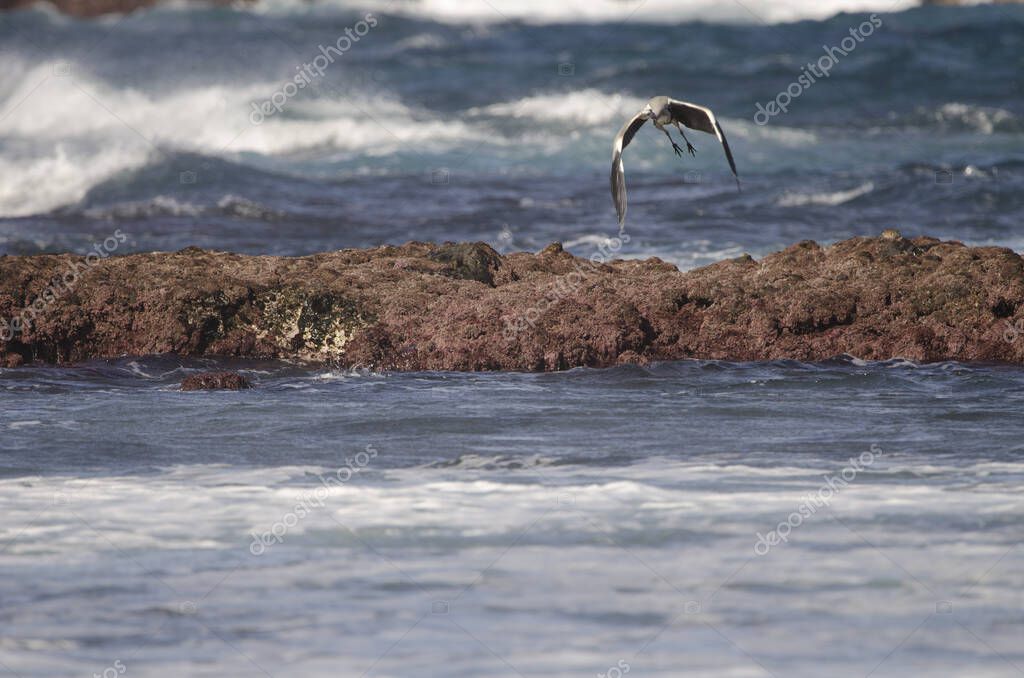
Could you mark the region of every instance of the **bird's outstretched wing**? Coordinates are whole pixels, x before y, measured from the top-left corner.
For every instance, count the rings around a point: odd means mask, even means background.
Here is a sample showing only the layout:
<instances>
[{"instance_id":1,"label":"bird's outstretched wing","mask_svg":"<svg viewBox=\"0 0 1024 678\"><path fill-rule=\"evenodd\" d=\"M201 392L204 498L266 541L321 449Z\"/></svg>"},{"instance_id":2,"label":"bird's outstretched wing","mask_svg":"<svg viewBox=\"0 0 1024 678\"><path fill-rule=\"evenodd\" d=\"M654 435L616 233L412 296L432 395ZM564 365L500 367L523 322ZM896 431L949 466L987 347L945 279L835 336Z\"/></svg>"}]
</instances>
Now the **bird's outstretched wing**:
<instances>
[{"instance_id":1,"label":"bird's outstretched wing","mask_svg":"<svg viewBox=\"0 0 1024 678\"><path fill-rule=\"evenodd\" d=\"M732 153L724 133L713 112L708 108L691 103L670 99L669 108L674 120L689 128L715 135L722 145L729 164L739 187L738 175Z\"/></svg>"},{"instance_id":2,"label":"bird's outstretched wing","mask_svg":"<svg viewBox=\"0 0 1024 678\"><path fill-rule=\"evenodd\" d=\"M629 144L637 132L648 119L639 113L622 127L616 136L613 144L612 165L610 178L612 198L617 212L618 220L620 227L624 222L627 202L623 163L621 157L623 151Z\"/></svg>"}]
</instances>

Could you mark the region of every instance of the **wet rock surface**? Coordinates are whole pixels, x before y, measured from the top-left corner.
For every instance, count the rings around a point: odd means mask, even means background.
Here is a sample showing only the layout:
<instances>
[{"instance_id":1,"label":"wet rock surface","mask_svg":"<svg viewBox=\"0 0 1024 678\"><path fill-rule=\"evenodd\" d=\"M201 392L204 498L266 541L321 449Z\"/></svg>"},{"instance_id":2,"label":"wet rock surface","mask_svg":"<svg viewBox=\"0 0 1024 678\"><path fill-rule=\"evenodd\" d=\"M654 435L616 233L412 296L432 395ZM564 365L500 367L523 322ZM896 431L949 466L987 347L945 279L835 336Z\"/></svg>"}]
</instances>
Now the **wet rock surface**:
<instances>
[{"instance_id":1,"label":"wet rock surface","mask_svg":"<svg viewBox=\"0 0 1024 678\"><path fill-rule=\"evenodd\" d=\"M242 390L252 388L251 383L243 376L234 372L219 371L221 372L207 372L190 375L183 380L180 387L182 391L213 390Z\"/></svg>"},{"instance_id":2,"label":"wet rock surface","mask_svg":"<svg viewBox=\"0 0 1024 678\"><path fill-rule=\"evenodd\" d=\"M657 258L594 263L571 255L555 244L538 253L500 255L484 243L436 244L419 243L291 257L251 256L189 248L179 252L110 257L87 265L74 255L0 256L0 361L8 367L32 362L71 363L96 358L165 353L193 356L237 356L401 370L555 370L688 358L738 360L825 359L846 353L861 358L1024 362L1024 260L1008 248L975 247L923 237L909 240L889 230L879 238L855 238L824 247L807 240L759 260L745 256L684 273Z\"/></svg>"}]
</instances>

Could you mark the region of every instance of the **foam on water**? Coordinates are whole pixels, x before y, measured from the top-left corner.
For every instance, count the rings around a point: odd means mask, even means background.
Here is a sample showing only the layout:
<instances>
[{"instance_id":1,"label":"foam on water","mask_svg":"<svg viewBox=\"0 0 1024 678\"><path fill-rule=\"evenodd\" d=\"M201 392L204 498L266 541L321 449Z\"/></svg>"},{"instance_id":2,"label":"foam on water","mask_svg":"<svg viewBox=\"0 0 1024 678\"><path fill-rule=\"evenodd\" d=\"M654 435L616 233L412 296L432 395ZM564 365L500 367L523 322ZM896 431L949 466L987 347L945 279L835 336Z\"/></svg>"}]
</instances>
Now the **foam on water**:
<instances>
[{"instance_id":1,"label":"foam on water","mask_svg":"<svg viewBox=\"0 0 1024 678\"><path fill-rule=\"evenodd\" d=\"M452 464L374 472L372 462L343 482L322 484L317 478L332 478L338 469L323 467L236 468L223 465L189 465L170 468L152 476L47 477L0 479L0 501L9 520L0 528L0 542L12 541L8 557L43 551L56 556L82 549L84 534L66 528L63 505L104 526L105 549L234 548L253 532L265 531L320 487L309 513L324 512L355 532L375 533L393 547L422 544L422 534L447 535L443 538L491 543L497 537L517 534L562 502L594 519L595 524L581 526L578 540L604 534L626 541L637 539L636 521L682 531L688 525L729 524L740 506L748 518L784 516L828 477L845 468L840 461L815 466L783 464L769 467L730 463L710 464L651 458L628 467L585 469L537 458L516 460L472 455ZM935 514L985 515L1009 507L1023 508L1015 496L1024 486L1024 462L994 462L954 465L910 463L904 455L888 461L882 452L860 480L842 489L844 518L865 519L884 506L886 511L903 510L907 517ZM54 507L25 539L15 539L34 512ZM302 522L290 527L289 538L300 539L311 526ZM990 486L983 492L956 492L968 488L983 477ZM919 478L919 482L891 484L888 477L904 478L909 473Z\"/></svg>"},{"instance_id":2,"label":"foam on water","mask_svg":"<svg viewBox=\"0 0 1024 678\"><path fill-rule=\"evenodd\" d=\"M777 204L782 207L797 207L807 205L840 205L851 201L857 198L868 194L874 190L874 185L871 181L848 190L822 193L788 193L780 197Z\"/></svg>"},{"instance_id":3,"label":"foam on water","mask_svg":"<svg viewBox=\"0 0 1024 678\"><path fill-rule=\"evenodd\" d=\"M617 93L611 93L593 89L585 89L577 91L544 93L528 96L516 101L496 103L482 108L473 108L468 111L469 116L487 115L529 119L541 122L549 122L553 121L591 126L626 120L640 110L645 101L635 97L625 97Z\"/></svg>"},{"instance_id":4,"label":"foam on water","mask_svg":"<svg viewBox=\"0 0 1024 678\"><path fill-rule=\"evenodd\" d=\"M90 188L118 174L162 159L170 151L187 151L234 158L247 153L268 156L285 156L313 149L328 149L340 153L385 156L412 145L425 150L450 147L485 139L485 131L415 111L392 98L376 95L292 101L284 113L267 117L259 126L250 122L251 103L266 101L283 83L269 81L240 85L212 85L153 93L114 87L73 66L73 78L52 75L64 62L51 62L34 67L14 86L0 94L10 105L0 123L0 134L7 138L0 148L0 215L15 216L44 212L80 200Z\"/></svg>"},{"instance_id":5,"label":"foam on water","mask_svg":"<svg viewBox=\"0 0 1024 678\"><path fill-rule=\"evenodd\" d=\"M332 0L314 5L293 0L267 0L245 6L253 11L274 13L323 12L331 9L395 12L436 21L498 23L515 20L537 24L575 22L622 22L627 21L665 23L688 21L763 22L773 23L826 18L841 12L877 11L882 12L900 11L916 4L913 0L747 0L741 4L696 0L681 3L677 0L647 0L643 2L622 2L618 0L570 0L554 3L543 0L491 0L485 3L464 2L460 0L412 0L388 4L382 11L380 3L371 3L360 0Z\"/></svg>"},{"instance_id":6,"label":"foam on water","mask_svg":"<svg viewBox=\"0 0 1024 678\"><path fill-rule=\"evenodd\" d=\"M511 665L522 675L586 674L625 661L635 673L671 677L684 659L695 675L748 675L750 656L777 675L809 676L846 669L897 677L912 667L952 676L1007 675L1005 660L1017 661L1013 592L1023 586L1018 538L1024 463L931 463L895 454L863 469L763 556L754 547L842 471L842 461L759 466L652 458L629 466L597 469L544 463L511 465L503 458L480 456L458 464L376 472L370 467L326 488L317 478L335 472L329 467L243 468L201 464L177 466L144 476L34 477L0 480L1 583L6 629L0 659L22 673L47 676L123 660L134 675L251 675L253 664L272 674L291 669L313 676L337 675L339 664L354 675L372 670L401 676L412 661L425 676L493 675ZM915 640L882 666L878 663L918 624ZM972 630L941 623L949 608ZM870 611L870 633L851 633ZM993 651L973 647L979 635Z\"/></svg>"},{"instance_id":7,"label":"foam on water","mask_svg":"<svg viewBox=\"0 0 1024 678\"><path fill-rule=\"evenodd\" d=\"M960 102L944 103L935 110L918 110L915 122L926 121L943 130L966 130L987 135L999 133L1020 133L1024 128L1020 118L1011 112L1001 108L982 106Z\"/></svg>"}]
</instances>

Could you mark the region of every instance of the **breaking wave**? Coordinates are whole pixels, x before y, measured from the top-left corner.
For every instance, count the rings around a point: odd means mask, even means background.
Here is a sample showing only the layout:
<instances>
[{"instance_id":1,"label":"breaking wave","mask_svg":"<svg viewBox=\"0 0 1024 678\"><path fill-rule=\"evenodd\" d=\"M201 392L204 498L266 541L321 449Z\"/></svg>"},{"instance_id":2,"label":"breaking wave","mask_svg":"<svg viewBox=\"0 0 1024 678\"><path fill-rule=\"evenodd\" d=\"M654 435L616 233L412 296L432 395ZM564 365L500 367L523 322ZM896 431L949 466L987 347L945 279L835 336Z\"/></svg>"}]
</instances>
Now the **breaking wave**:
<instances>
[{"instance_id":1,"label":"breaking wave","mask_svg":"<svg viewBox=\"0 0 1024 678\"><path fill-rule=\"evenodd\" d=\"M874 182L867 182L854 188L842 191L811 193L787 193L778 200L777 205L781 207L794 207L810 205L817 205L834 206L844 204L872 192L874 188Z\"/></svg>"},{"instance_id":2,"label":"breaking wave","mask_svg":"<svg viewBox=\"0 0 1024 678\"><path fill-rule=\"evenodd\" d=\"M963 103L954 102L945 104L934 110L919 109L915 115L910 117L910 122L919 126L936 127L943 131L964 131L990 135L996 133L1017 133L1024 132L1024 123L1011 112L1001 108L977 106Z\"/></svg>"},{"instance_id":3,"label":"breaking wave","mask_svg":"<svg viewBox=\"0 0 1024 678\"><path fill-rule=\"evenodd\" d=\"M270 82L235 85L211 85L156 93L113 87L86 74L63 79L52 75L61 64L55 62L39 65L14 83L0 83L0 101L7 111L0 124L0 216L20 216L43 213L81 200L92 187L119 174L157 162L176 151L188 151L216 157L285 156L311 151L345 157L356 155L383 156L414 146L422 150L444 148L485 137L483 131L409 107L385 95L292 101L284 111L255 125L248 120L252 102L265 101L281 84Z\"/></svg>"},{"instance_id":4,"label":"breaking wave","mask_svg":"<svg viewBox=\"0 0 1024 678\"><path fill-rule=\"evenodd\" d=\"M747 0L742 3L719 2L715 0L695 0L688 2L673 0L649 0L639 3L616 0L566 0L556 3L545 0L492 0L488 2L467 2L459 0L411 0L390 5L386 11L434 21L453 23L499 23L519 21L535 24L622 22L673 23L692 21L745 23L778 23L827 18L842 12L882 11L887 12L901 11L917 4L914 0ZM301 0L265 0L249 6L250 11L265 13L321 12L342 10L381 11L380 4L364 0L333 0L314 4Z\"/></svg>"},{"instance_id":5,"label":"breaking wave","mask_svg":"<svg viewBox=\"0 0 1024 678\"><path fill-rule=\"evenodd\" d=\"M576 125L595 125L613 122L620 123L632 116L641 108L644 102L641 98L630 97L589 88L582 90L569 92L545 93L528 96L515 101L497 103L484 107L474 107L467 112L471 116L491 116L533 120L543 122L564 122Z\"/></svg>"}]
</instances>

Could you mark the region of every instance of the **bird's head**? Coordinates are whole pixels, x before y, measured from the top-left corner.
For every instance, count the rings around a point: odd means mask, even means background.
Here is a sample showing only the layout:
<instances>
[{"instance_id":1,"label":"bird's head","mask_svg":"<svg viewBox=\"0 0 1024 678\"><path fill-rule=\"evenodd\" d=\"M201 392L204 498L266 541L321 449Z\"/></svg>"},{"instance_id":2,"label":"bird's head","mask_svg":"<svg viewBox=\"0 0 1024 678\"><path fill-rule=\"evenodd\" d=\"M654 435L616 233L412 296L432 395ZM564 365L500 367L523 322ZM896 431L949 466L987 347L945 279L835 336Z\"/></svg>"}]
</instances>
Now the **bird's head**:
<instances>
[{"instance_id":1,"label":"bird's head","mask_svg":"<svg viewBox=\"0 0 1024 678\"><path fill-rule=\"evenodd\" d=\"M656 116L651 105L647 104L641 111L641 115L646 119L652 119Z\"/></svg>"}]
</instances>

